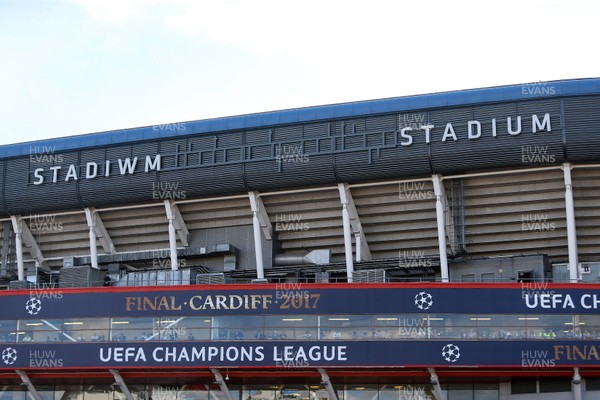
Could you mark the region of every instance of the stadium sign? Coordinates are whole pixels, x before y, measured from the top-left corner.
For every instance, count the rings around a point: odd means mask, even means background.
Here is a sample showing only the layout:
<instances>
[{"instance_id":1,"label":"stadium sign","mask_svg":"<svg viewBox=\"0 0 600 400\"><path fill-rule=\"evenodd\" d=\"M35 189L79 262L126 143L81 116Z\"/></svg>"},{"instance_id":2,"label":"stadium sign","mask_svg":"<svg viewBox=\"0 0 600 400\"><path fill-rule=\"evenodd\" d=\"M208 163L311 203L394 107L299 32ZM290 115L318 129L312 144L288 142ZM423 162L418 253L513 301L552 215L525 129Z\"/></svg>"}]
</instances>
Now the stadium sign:
<instances>
[{"instance_id":1,"label":"stadium sign","mask_svg":"<svg viewBox=\"0 0 600 400\"><path fill-rule=\"evenodd\" d=\"M80 170L79 166L75 164L71 164L63 168L61 165L52 166L47 169L43 168L36 168L33 173L35 181L31 182L35 185L40 185L46 182L51 183L56 183L60 180L67 182L76 181L82 178L87 179L92 179L101 176L107 177L115 175L131 175L137 172L138 161L138 157L120 159L115 161L107 160L102 164L94 162L86 162L83 174ZM148 172L153 170L160 171L161 167L161 154L156 154L153 159L150 155L146 155L143 172ZM44 176L49 173L49 177Z\"/></svg>"},{"instance_id":2,"label":"stadium sign","mask_svg":"<svg viewBox=\"0 0 600 400\"><path fill-rule=\"evenodd\" d=\"M526 119L520 115L515 118L508 116L504 121L494 118L486 121L470 120L459 126L466 127L462 133L457 124L450 122L437 126L428 122L420 125L400 126L394 131L399 140L398 145L404 147L413 145L416 141L416 134L424 134L424 144L431 144L433 136L439 136L442 143L459 141L459 136L464 137L469 140L476 140L485 136L494 137L504 134L511 136L516 136L527 131L534 134L541 131L552 132L550 112L542 115L532 114ZM38 186L46 183L71 182L78 181L82 179L93 179L103 177L132 175L138 172L161 171L161 153L153 156L146 155L143 162L141 157L130 157L100 162L91 161L81 165L75 164L40 167L33 170L32 184ZM526 129L524 120L532 122ZM62 161L63 157L56 157L55 161ZM276 158L280 161L281 154L276 154Z\"/></svg>"}]
</instances>

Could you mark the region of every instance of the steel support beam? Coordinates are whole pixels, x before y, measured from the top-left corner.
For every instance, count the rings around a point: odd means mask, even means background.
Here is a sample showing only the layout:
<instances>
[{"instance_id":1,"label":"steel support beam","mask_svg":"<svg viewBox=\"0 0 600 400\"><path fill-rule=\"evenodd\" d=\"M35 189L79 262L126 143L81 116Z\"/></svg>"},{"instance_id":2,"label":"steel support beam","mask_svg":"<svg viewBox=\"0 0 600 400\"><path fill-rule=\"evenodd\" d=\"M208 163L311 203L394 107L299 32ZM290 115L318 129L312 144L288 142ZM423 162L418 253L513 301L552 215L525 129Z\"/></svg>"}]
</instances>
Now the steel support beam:
<instances>
[{"instance_id":1,"label":"steel support beam","mask_svg":"<svg viewBox=\"0 0 600 400\"><path fill-rule=\"evenodd\" d=\"M217 384L219 384L221 390L226 400L233 400L232 396L229 390L226 382L219 370L214 368L210 368L211 371L215 377Z\"/></svg>"},{"instance_id":2,"label":"steel support beam","mask_svg":"<svg viewBox=\"0 0 600 400\"><path fill-rule=\"evenodd\" d=\"M321 377L321 383L325 386L328 393L329 397L330 400L338 400L338 398L333 386L327 373L325 369L323 368L318 368L318 372L320 373Z\"/></svg>"},{"instance_id":3,"label":"steel support beam","mask_svg":"<svg viewBox=\"0 0 600 400\"><path fill-rule=\"evenodd\" d=\"M175 214L172 208L170 201L166 200L164 202L168 223L168 232L169 242L170 256L171 270L176 271L179 267L178 263L177 248L177 236L176 219Z\"/></svg>"},{"instance_id":4,"label":"steel support beam","mask_svg":"<svg viewBox=\"0 0 600 400\"><path fill-rule=\"evenodd\" d=\"M252 212L257 214L262 232L266 240L272 240L272 225L270 221L269 217L261 197L258 192L252 191L248 193Z\"/></svg>"},{"instance_id":5,"label":"steel support beam","mask_svg":"<svg viewBox=\"0 0 600 400\"><path fill-rule=\"evenodd\" d=\"M442 282L449 282L449 272L447 254L446 232L445 225L445 209L446 203L444 189L441 177L437 174L432 176L432 180L434 188L434 192L436 199L436 214L438 237L439 254L441 274L441 278Z\"/></svg>"},{"instance_id":6,"label":"steel support beam","mask_svg":"<svg viewBox=\"0 0 600 400\"><path fill-rule=\"evenodd\" d=\"M96 209L91 207L84 209L88 226L91 230L93 226L94 233L97 239L99 239L101 245L105 253L112 254L116 254L116 249L112 240L99 214ZM90 233L90 239L91 237L91 231Z\"/></svg>"},{"instance_id":7,"label":"steel support beam","mask_svg":"<svg viewBox=\"0 0 600 400\"><path fill-rule=\"evenodd\" d=\"M181 213L177 205L170 201L165 199L165 206L167 211L167 217L170 218L169 215L172 215L174 219L174 225L176 229L177 234L181 242L184 247L189 247L189 231Z\"/></svg>"},{"instance_id":8,"label":"steel support beam","mask_svg":"<svg viewBox=\"0 0 600 400\"><path fill-rule=\"evenodd\" d=\"M568 254L569 274L570 282L574 283L578 282L579 278L578 255L577 240L575 217L574 203L572 187L571 169L572 165L569 163L564 163L562 167L564 175L565 193L565 204L566 214L567 232Z\"/></svg>"},{"instance_id":9,"label":"steel support beam","mask_svg":"<svg viewBox=\"0 0 600 400\"><path fill-rule=\"evenodd\" d=\"M342 207L345 203L348 211L351 229L355 237L356 249L356 261L367 261L372 259L369 245L364 231L348 184L340 183L338 186Z\"/></svg>"},{"instance_id":10,"label":"steel support beam","mask_svg":"<svg viewBox=\"0 0 600 400\"><path fill-rule=\"evenodd\" d=\"M259 193L252 191L247 194L248 195L253 216L253 233L255 250L255 254L257 275L257 279L264 280L264 261L262 249L261 230L266 240L272 240L272 226L269 218Z\"/></svg>"},{"instance_id":11,"label":"steel support beam","mask_svg":"<svg viewBox=\"0 0 600 400\"><path fill-rule=\"evenodd\" d=\"M20 215L11 216L11 219L16 238L15 242L17 258L18 280L25 280L24 264L23 257L23 244L27 248L31 256L36 262L37 266L49 272L50 272L41 250L38 244L26 223Z\"/></svg>"},{"instance_id":12,"label":"steel support beam","mask_svg":"<svg viewBox=\"0 0 600 400\"><path fill-rule=\"evenodd\" d=\"M27 387L28 391L28 395L31 400L41 400L41 397L39 393L25 372L20 370L15 370L15 371L20 377L22 381Z\"/></svg>"},{"instance_id":13,"label":"steel support beam","mask_svg":"<svg viewBox=\"0 0 600 400\"><path fill-rule=\"evenodd\" d=\"M437 400L442 400L444 399L443 395L437 374L434 368L428 368L428 372L430 373L430 381L433 387L433 393L436 399Z\"/></svg>"},{"instance_id":14,"label":"steel support beam","mask_svg":"<svg viewBox=\"0 0 600 400\"><path fill-rule=\"evenodd\" d=\"M122 392L125 396L127 400L133 400L133 397L126 384L118 371L113 369L109 369L109 370L114 377L115 381L118 385Z\"/></svg>"}]
</instances>

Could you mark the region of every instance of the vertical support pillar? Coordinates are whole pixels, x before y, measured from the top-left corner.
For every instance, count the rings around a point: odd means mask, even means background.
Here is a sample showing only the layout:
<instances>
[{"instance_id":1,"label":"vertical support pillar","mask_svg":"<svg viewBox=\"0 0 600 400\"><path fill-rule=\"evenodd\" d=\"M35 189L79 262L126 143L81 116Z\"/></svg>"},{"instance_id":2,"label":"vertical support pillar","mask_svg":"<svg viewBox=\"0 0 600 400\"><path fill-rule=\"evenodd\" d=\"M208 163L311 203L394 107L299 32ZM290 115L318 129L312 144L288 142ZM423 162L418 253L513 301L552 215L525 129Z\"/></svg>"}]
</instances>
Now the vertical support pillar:
<instances>
[{"instance_id":1,"label":"vertical support pillar","mask_svg":"<svg viewBox=\"0 0 600 400\"><path fill-rule=\"evenodd\" d=\"M96 223L96 217L95 212L89 209L90 208L85 208L85 213L88 226L89 230L89 241L90 253L91 265L93 269L98 269L97 246Z\"/></svg>"},{"instance_id":2,"label":"vertical support pillar","mask_svg":"<svg viewBox=\"0 0 600 400\"><path fill-rule=\"evenodd\" d=\"M261 236L261 226L258 214L258 210L253 212L253 231L255 251L256 264L257 274L257 279L264 280L264 262L262 249Z\"/></svg>"},{"instance_id":3,"label":"vertical support pillar","mask_svg":"<svg viewBox=\"0 0 600 400\"><path fill-rule=\"evenodd\" d=\"M581 378L580 374L579 373L579 368L575 367L574 370L574 374L572 379L573 381L573 399L576 400L582 400Z\"/></svg>"},{"instance_id":4,"label":"vertical support pillar","mask_svg":"<svg viewBox=\"0 0 600 400\"><path fill-rule=\"evenodd\" d=\"M178 267L177 248L177 230L175 225L175 221L176 217L169 201L165 199L165 206L168 223L169 244L170 252L170 256L171 270L175 271L179 269Z\"/></svg>"},{"instance_id":5,"label":"vertical support pillar","mask_svg":"<svg viewBox=\"0 0 600 400\"><path fill-rule=\"evenodd\" d=\"M562 168L564 173L565 193L565 204L567 228L567 233L569 274L570 282L575 284L579 280L578 257L577 241L574 204L572 186L571 169L572 167L570 163L564 163Z\"/></svg>"},{"instance_id":6,"label":"vertical support pillar","mask_svg":"<svg viewBox=\"0 0 600 400\"><path fill-rule=\"evenodd\" d=\"M232 396L229 390L226 382L223 378L222 375L218 369L212 368L211 367L211 371L215 377L216 382L218 383L223 394L226 400L233 400Z\"/></svg>"},{"instance_id":7,"label":"vertical support pillar","mask_svg":"<svg viewBox=\"0 0 600 400\"><path fill-rule=\"evenodd\" d=\"M428 368L428 370L430 374L430 381L433 387L433 393L436 398L436 400L443 400L443 392L442 392L438 377L434 368Z\"/></svg>"},{"instance_id":8,"label":"vertical support pillar","mask_svg":"<svg viewBox=\"0 0 600 400\"><path fill-rule=\"evenodd\" d=\"M325 385L330 400L339 400L328 375L325 369L323 368L318 368L318 372L320 373L321 377L321 381L323 385Z\"/></svg>"},{"instance_id":9,"label":"vertical support pillar","mask_svg":"<svg viewBox=\"0 0 600 400\"><path fill-rule=\"evenodd\" d=\"M442 184L442 180L439 175L435 174L432 178L436 200L436 215L438 236L438 240L440 264L442 282L449 282L449 273L447 255L447 251L444 210L445 210L444 197L445 196Z\"/></svg>"},{"instance_id":10,"label":"vertical support pillar","mask_svg":"<svg viewBox=\"0 0 600 400\"><path fill-rule=\"evenodd\" d=\"M22 224L23 222L20 216L11 216L12 223L15 234L15 248L17 261L17 265L18 281L25 281L24 265L23 254L23 241L22 237L23 229Z\"/></svg>"},{"instance_id":11,"label":"vertical support pillar","mask_svg":"<svg viewBox=\"0 0 600 400\"><path fill-rule=\"evenodd\" d=\"M347 281L352 283L353 279L354 266L353 264L352 237L352 233L350 219L350 214L348 208L348 198L346 192L346 187L343 183L339 183L338 187L340 195L340 199L342 204L342 214L343 230L344 240L345 256L347 275Z\"/></svg>"}]
</instances>

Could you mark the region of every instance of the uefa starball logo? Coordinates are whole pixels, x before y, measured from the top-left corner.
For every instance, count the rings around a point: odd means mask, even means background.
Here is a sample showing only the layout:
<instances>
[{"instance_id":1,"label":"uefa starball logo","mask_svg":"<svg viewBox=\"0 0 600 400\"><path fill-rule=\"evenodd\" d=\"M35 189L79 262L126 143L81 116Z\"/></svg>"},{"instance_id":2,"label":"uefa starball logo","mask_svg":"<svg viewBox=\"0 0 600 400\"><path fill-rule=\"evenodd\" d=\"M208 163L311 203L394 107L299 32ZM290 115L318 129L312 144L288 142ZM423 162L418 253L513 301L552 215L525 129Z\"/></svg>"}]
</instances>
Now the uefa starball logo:
<instances>
[{"instance_id":1,"label":"uefa starball logo","mask_svg":"<svg viewBox=\"0 0 600 400\"><path fill-rule=\"evenodd\" d=\"M448 344L442 347L442 356L444 360L450 363L455 363L459 359L461 355L459 346L452 344Z\"/></svg>"},{"instance_id":2,"label":"uefa starball logo","mask_svg":"<svg viewBox=\"0 0 600 400\"><path fill-rule=\"evenodd\" d=\"M42 307L42 303L40 299L35 297L32 297L26 302L25 307L26 311L31 315L36 315L41 311Z\"/></svg>"},{"instance_id":3,"label":"uefa starball logo","mask_svg":"<svg viewBox=\"0 0 600 400\"><path fill-rule=\"evenodd\" d=\"M414 304L421 310L427 310L432 307L433 303L433 296L429 293L422 291L415 296L414 300Z\"/></svg>"},{"instance_id":4,"label":"uefa starball logo","mask_svg":"<svg viewBox=\"0 0 600 400\"><path fill-rule=\"evenodd\" d=\"M2 351L1 355L3 363L7 365L11 365L15 363L17 359L17 352L14 348L8 347Z\"/></svg>"}]
</instances>

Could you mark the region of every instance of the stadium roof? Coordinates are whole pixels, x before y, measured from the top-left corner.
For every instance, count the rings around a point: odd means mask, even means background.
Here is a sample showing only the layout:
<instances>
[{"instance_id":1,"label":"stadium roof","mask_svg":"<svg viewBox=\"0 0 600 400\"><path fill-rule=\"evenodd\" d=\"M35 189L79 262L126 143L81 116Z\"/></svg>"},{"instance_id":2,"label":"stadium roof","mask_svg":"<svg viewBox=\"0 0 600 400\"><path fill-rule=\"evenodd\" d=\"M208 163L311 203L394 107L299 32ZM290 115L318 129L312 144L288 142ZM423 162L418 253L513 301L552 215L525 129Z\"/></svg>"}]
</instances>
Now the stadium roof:
<instances>
[{"instance_id":1,"label":"stadium roof","mask_svg":"<svg viewBox=\"0 0 600 400\"><path fill-rule=\"evenodd\" d=\"M555 97L600 94L600 78L587 78L522 84L436 93L343 103L258 113L185 122L186 129L166 129L170 124L148 126L34 141L0 146L0 158L16 157L30 155L31 146L49 146L56 152L158 139L234 130L258 129L269 126L379 114L456 106L464 106L490 103L538 99L542 97Z\"/></svg>"}]
</instances>

